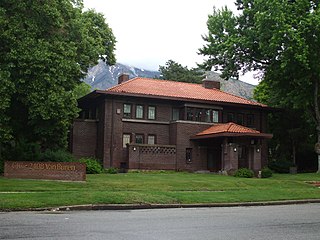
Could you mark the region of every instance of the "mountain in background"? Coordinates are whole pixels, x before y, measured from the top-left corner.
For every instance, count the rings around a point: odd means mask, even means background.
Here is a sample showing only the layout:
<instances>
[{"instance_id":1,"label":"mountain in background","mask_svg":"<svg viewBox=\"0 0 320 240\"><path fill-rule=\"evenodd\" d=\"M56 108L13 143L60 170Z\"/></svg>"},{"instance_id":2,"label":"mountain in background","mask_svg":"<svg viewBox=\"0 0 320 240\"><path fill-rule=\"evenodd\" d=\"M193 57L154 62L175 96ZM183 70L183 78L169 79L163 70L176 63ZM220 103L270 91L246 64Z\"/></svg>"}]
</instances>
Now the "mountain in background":
<instances>
[{"instance_id":1,"label":"mountain in background","mask_svg":"<svg viewBox=\"0 0 320 240\"><path fill-rule=\"evenodd\" d=\"M100 61L97 65L90 68L86 77L82 80L90 85L92 89L96 89L103 90L115 86L118 82L118 76L123 73L129 74L130 79L135 77L156 78L160 78L160 72L147 70L126 65L119 63L114 64L116 65L110 66L106 65L104 61ZM206 79L218 81L221 83L221 90L231 94L252 100L253 98L253 91L255 86L236 79L231 78L227 81L220 78L219 74L214 72L206 72Z\"/></svg>"},{"instance_id":2,"label":"mountain in background","mask_svg":"<svg viewBox=\"0 0 320 240\"><path fill-rule=\"evenodd\" d=\"M86 77L83 81L90 85L94 89L104 90L111 87L116 85L118 82L118 76L123 73L129 74L130 79L135 77L156 78L160 78L160 72L156 71L151 71L126 65L119 63L114 64L116 65L109 66L104 61L99 61L99 63L91 68L90 68Z\"/></svg>"}]
</instances>

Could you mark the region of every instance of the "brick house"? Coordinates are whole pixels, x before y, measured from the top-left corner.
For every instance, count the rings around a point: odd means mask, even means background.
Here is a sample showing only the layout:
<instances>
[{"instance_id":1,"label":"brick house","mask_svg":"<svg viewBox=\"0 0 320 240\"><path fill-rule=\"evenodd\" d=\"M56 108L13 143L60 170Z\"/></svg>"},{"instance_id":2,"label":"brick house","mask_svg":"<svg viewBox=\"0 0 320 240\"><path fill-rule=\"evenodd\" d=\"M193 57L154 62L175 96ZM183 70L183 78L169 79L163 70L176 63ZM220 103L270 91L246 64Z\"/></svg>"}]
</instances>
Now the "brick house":
<instances>
[{"instance_id":1,"label":"brick house","mask_svg":"<svg viewBox=\"0 0 320 240\"><path fill-rule=\"evenodd\" d=\"M95 90L79 100L79 106L82 110L79 118L74 120L70 144L72 152L76 157L92 156L101 159L105 168L112 167L134 169L156 169L196 171L200 170L219 171L231 171L244 167L257 171L267 164L267 140L273 136L266 133L266 115L270 109L265 105L226 93L219 90L220 86L219 82L204 80L202 84L197 84L142 78L129 79L128 75L123 74L119 78L119 84L106 90Z\"/></svg>"}]
</instances>

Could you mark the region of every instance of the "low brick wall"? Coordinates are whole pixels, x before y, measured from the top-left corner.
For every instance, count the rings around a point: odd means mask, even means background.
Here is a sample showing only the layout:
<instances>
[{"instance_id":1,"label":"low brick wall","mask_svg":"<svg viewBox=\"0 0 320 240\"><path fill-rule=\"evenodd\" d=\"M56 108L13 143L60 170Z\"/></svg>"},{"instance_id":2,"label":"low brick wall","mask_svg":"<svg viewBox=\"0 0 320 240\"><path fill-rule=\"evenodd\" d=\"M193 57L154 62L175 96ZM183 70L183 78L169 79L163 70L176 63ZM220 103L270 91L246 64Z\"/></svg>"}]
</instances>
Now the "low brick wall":
<instances>
[{"instance_id":1,"label":"low brick wall","mask_svg":"<svg viewBox=\"0 0 320 240\"><path fill-rule=\"evenodd\" d=\"M77 181L86 181L86 166L84 163L74 162L34 162L12 161L6 161L4 167L4 177L11 178L36 179L56 180Z\"/></svg>"},{"instance_id":2,"label":"low brick wall","mask_svg":"<svg viewBox=\"0 0 320 240\"><path fill-rule=\"evenodd\" d=\"M155 145L135 144L131 144L128 146L129 156L129 169L136 169L159 170L176 170L176 145Z\"/></svg>"}]
</instances>

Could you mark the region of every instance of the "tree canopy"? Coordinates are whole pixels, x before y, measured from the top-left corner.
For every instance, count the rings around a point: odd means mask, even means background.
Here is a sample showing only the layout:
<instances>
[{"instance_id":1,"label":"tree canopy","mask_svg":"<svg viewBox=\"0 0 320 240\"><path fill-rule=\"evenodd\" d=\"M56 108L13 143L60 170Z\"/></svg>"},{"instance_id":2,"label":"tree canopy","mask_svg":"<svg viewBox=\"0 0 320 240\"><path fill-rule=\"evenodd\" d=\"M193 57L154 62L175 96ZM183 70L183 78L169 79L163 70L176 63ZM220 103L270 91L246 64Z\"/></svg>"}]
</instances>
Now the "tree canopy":
<instances>
[{"instance_id":1,"label":"tree canopy","mask_svg":"<svg viewBox=\"0 0 320 240\"><path fill-rule=\"evenodd\" d=\"M64 147L66 144L68 129L73 118L77 116L78 111L74 89L81 83L80 79L84 77L89 67L96 64L100 57L109 64L115 64L115 38L103 15L90 10L84 12L82 0L52 0L32 1L2 0L0 4L0 92L1 96L0 107L0 144L8 143L15 144L21 140L37 143L44 149Z\"/></svg>"},{"instance_id":2,"label":"tree canopy","mask_svg":"<svg viewBox=\"0 0 320 240\"><path fill-rule=\"evenodd\" d=\"M159 66L159 70L162 76L161 78L163 79L177 81L184 82L197 83L201 83L203 76L204 72L198 69L193 68L189 69L188 67L184 67L180 64L172 60L168 60L165 65L166 66Z\"/></svg>"},{"instance_id":3,"label":"tree canopy","mask_svg":"<svg viewBox=\"0 0 320 240\"><path fill-rule=\"evenodd\" d=\"M241 71L261 70L264 76L262 81L274 100L268 103L274 106L297 109L303 109L309 112L317 126L318 142L320 142L319 84L320 80L320 16L319 1L299 0L290 1L286 0L237 0L235 4L240 14L236 15L226 8L214 11L209 17L207 24L209 32L203 39L207 42L198 52L208 58L201 66L208 68L213 67L222 71L224 77L238 76Z\"/></svg>"}]
</instances>

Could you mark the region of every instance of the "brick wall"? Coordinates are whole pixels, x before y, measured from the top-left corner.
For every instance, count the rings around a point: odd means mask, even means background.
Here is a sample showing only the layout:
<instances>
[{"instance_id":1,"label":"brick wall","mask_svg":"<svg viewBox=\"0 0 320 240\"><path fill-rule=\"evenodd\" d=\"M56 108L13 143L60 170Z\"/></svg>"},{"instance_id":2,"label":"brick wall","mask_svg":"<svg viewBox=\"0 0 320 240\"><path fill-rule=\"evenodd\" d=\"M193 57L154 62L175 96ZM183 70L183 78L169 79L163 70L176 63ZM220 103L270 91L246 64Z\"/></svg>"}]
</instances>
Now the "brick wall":
<instances>
[{"instance_id":1,"label":"brick wall","mask_svg":"<svg viewBox=\"0 0 320 240\"><path fill-rule=\"evenodd\" d=\"M83 157L95 157L96 155L97 143L97 121L93 120L85 120L75 119L73 123L72 145L72 152L74 156L78 158Z\"/></svg>"},{"instance_id":2,"label":"brick wall","mask_svg":"<svg viewBox=\"0 0 320 240\"><path fill-rule=\"evenodd\" d=\"M176 146L172 145L154 145L134 144L130 144L128 147L129 159L128 163L130 169L140 169L169 170L176 170Z\"/></svg>"},{"instance_id":3,"label":"brick wall","mask_svg":"<svg viewBox=\"0 0 320 240\"><path fill-rule=\"evenodd\" d=\"M201 170L207 170L207 165L206 148L201 148L196 141L190 141L190 137L195 135L200 132L208 128L211 124L198 124L190 122L178 121L172 124L172 128L176 130L177 159L177 166L178 170L188 170L192 171ZM192 151L192 159L191 163L187 163L186 158L186 149L191 147Z\"/></svg>"}]
</instances>

